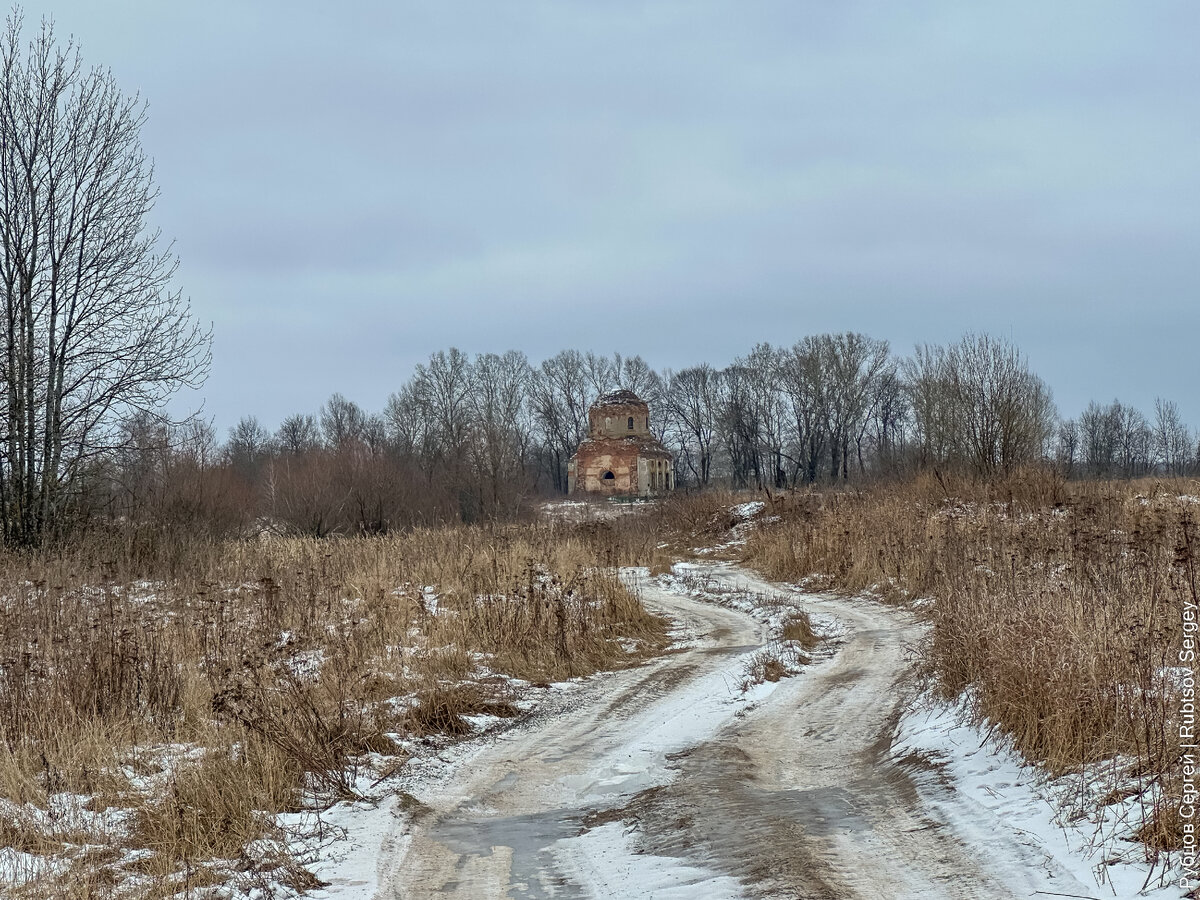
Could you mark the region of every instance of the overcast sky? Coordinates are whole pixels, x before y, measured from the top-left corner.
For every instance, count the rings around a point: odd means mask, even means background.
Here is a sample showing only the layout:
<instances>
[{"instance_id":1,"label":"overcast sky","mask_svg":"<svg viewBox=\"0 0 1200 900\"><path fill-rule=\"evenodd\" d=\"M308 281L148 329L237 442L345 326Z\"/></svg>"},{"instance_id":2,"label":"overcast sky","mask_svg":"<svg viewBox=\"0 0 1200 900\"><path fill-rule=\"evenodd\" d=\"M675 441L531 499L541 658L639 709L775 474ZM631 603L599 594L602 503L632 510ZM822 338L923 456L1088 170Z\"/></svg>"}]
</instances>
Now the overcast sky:
<instances>
[{"instance_id":1,"label":"overcast sky","mask_svg":"<svg viewBox=\"0 0 1200 900\"><path fill-rule=\"evenodd\" d=\"M1155 395L1176 399L1192 426L1200 426L1200 292L1200 3L1187 2L746 2L591 0L346 3L106 3L59 0L24 5L28 24L52 14L60 36L75 35L88 62L111 67L122 87L150 102L144 144L155 160L162 195L153 217L181 256L179 284L215 332L213 371L201 397L221 432L243 415L257 414L270 429L290 412L312 412L336 390L374 411L434 349L525 350L535 361L566 347L642 355L656 368L728 362L760 340L789 345L808 333L862 331L908 354L916 342L947 342L972 329L1013 338L1052 387L1061 412L1074 416L1089 399L1128 401L1151 413Z\"/></svg>"}]
</instances>

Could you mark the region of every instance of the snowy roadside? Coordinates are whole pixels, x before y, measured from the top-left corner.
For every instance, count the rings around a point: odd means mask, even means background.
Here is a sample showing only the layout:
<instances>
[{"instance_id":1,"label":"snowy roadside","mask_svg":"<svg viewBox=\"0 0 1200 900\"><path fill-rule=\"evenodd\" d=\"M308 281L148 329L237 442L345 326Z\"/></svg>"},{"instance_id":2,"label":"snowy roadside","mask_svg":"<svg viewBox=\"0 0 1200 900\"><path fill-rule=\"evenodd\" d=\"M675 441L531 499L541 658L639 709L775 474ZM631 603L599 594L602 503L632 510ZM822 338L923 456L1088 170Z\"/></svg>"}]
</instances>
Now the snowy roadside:
<instances>
[{"instance_id":1,"label":"snowy roadside","mask_svg":"<svg viewBox=\"0 0 1200 900\"><path fill-rule=\"evenodd\" d=\"M902 716L891 751L892 758L908 772L931 814L973 843L983 847L996 840L1011 839L1026 846L1032 854L1069 872L1080 884L1095 885L1095 900L1105 897L1174 900L1187 895L1177 884L1181 873L1173 860L1170 866L1147 863L1142 845L1132 841L1128 814L1136 803L1134 798L1102 807L1100 814L1085 815L1074 811L1068 799L1088 792L1079 775L1050 779L985 727L968 724L966 707L922 697Z\"/></svg>"}]
</instances>

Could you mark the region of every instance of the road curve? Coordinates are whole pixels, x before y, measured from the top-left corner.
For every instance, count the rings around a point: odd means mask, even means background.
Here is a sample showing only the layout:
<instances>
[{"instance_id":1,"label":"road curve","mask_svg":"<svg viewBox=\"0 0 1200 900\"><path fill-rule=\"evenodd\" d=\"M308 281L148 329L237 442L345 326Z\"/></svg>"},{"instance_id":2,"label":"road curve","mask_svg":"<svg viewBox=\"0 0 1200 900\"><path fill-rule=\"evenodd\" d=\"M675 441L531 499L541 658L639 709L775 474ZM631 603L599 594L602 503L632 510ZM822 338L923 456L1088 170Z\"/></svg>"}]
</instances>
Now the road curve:
<instances>
[{"instance_id":1,"label":"road curve","mask_svg":"<svg viewBox=\"0 0 1200 900\"><path fill-rule=\"evenodd\" d=\"M1040 888L1088 896L1085 889L1033 849L997 834L981 847L947 823L971 818L970 802L942 786L926 759L894 760L890 743L911 684L907 648L921 633L909 614L868 600L808 597L767 584L740 569L717 565L707 577L831 615L845 624L846 634L835 650L761 697L741 691L747 661L770 640L766 627L747 614L670 592L642 576L637 585L646 606L677 621L688 646L638 668L593 679L570 694L561 707L512 729L473 754L446 780L405 784L408 796L381 851L377 898L772 897L801 898L1027 898Z\"/></svg>"}]
</instances>

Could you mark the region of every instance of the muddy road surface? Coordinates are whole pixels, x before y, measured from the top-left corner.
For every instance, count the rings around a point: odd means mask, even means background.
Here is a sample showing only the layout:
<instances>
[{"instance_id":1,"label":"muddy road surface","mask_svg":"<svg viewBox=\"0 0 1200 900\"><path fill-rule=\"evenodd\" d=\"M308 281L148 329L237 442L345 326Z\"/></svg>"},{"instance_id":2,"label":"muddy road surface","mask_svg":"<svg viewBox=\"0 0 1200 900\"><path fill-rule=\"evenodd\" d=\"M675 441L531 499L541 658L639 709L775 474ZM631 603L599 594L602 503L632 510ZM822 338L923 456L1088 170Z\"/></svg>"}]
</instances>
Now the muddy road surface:
<instances>
[{"instance_id":1,"label":"muddy road surface","mask_svg":"<svg viewBox=\"0 0 1200 900\"><path fill-rule=\"evenodd\" d=\"M894 728L912 689L909 650L922 631L907 613L870 601L786 593L734 567L715 565L703 575L715 595L735 588L822 613L840 622L845 632L798 675L743 691L749 661L771 641L768 628L751 615L666 589L641 576L637 586L647 606L677 621L686 647L638 668L591 679L553 708L466 755L448 776L411 782L380 855L378 898L633 898L999 898L1064 895L1094 896L1031 844L984 821L965 829L974 812L970 798L957 795L932 760L892 754Z\"/></svg>"}]
</instances>

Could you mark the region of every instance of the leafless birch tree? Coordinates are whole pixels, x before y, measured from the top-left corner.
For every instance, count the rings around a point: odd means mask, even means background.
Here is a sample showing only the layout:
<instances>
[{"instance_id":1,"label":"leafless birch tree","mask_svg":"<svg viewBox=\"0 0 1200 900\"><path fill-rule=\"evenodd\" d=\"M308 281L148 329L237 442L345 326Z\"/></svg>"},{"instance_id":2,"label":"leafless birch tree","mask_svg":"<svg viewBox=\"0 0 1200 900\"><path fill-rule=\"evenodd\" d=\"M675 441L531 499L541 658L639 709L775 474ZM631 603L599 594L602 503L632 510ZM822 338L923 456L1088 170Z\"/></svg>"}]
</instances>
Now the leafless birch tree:
<instances>
[{"instance_id":1,"label":"leafless birch tree","mask_svg":"<svg viewBox=\"0 0 1200 900\"><path fill-rule=\"evenodd\" d=\"M152 167L138 140L147 113L140 99L122 94L108 70L86 69L73 42L60 48L48 23L24 47L20 15L13 13L0 40L0 287L3 291L3 319L0 323L0 523L6 543L33 545L60 526L81 470L98 456L121 445L126 438L118 423L137 412L160 413L165 400L182 385L197 386L208 372L210 336L195 324L186 301L171 287L178 261L145 222L157 196Z\"/></svg>"}]
</instances>

